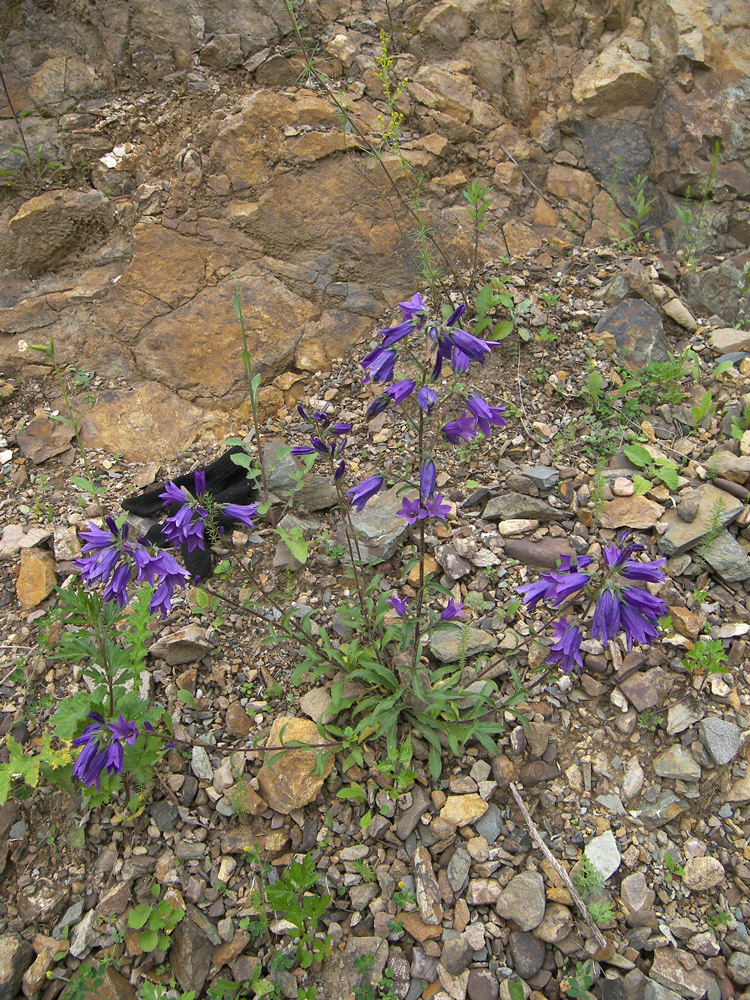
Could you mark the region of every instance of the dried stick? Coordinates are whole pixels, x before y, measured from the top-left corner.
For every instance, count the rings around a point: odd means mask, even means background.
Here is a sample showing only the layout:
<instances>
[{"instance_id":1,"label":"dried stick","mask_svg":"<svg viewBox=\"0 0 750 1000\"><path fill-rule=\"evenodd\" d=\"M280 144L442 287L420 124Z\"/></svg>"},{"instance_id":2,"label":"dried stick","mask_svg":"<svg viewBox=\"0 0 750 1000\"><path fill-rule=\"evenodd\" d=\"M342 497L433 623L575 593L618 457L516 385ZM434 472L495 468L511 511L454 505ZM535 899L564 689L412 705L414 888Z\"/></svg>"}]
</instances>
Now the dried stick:
<instances>
[{"instance_id":1,"label":"dried stick","mask_svg":"<svg viewBox=\"0 0 750 1000\"><path fill-rule=\"evenodd\" d=\"M576 906L589 926L593 936L600 948L607 948L607 942L599 929L589 916L587 907L582 898L575 888L568 874L546 845L524 802L523 801L515 784L511 781L510 789L523 815L531 836L564 883L571 895Z\"/></svg>"}]
</instances>

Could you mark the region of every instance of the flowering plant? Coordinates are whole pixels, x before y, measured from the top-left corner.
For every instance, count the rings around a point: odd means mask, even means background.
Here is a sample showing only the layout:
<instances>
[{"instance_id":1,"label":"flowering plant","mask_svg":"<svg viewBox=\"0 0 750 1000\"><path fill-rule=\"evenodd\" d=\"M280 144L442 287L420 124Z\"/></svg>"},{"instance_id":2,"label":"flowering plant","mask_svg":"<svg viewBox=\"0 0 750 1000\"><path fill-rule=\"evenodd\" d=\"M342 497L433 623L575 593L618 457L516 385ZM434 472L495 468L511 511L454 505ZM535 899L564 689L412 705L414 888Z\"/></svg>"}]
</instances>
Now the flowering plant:
<instances>
[{"instance_id":1,"label":"flowering plant","mask_svg":"<svg viewBox=\"0 0 750 1000\"><path fill-rule=\"evenodd\" d=\"M583 667L581 645L589 611L594 608L589 626L592 637L607 644L622 630L629 651L634 643L648 644L658 635L657 620L666 613L666 603L643 588L628 585L633 582L661 583L666 579L661 567L667 562L665 558L643 562L632 557L645 550L644 546L634 543L626 544L630 531L620 532L617 544L606 545L603 550L604 571L598 574L581 572L594 561L589 556L561 557L556 571L542 574L539 580L517 588L529 608L534 608L542 599L553 607L570 606L585 599L584 609L576 622L563 617L553 624L554 643L547 662L560 664L562 671L567 674L576 666Z\"/></svg>"}]
</instances>

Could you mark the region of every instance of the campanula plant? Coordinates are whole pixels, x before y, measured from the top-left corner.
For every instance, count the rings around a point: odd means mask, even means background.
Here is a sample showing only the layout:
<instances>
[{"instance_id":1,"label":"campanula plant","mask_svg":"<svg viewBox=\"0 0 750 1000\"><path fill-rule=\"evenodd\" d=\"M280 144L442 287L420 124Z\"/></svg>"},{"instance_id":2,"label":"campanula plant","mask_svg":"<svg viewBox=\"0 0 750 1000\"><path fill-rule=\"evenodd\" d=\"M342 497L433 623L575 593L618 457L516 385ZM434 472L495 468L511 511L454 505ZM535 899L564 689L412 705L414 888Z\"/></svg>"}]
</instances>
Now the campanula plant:
<instances>
[{"instance_id":1,"label":"campanula plant","mask_svg":"<svg viewBox=\"0 0 750 1000\"><path fill-rule=\"evenodd\" d=\"M297 638L300 623L305 635L302 644L305 656L293 674L295 682L338 673L332 687L333 712L349 711L356 723L355 738L364 739L369 734L385 738L389 754L412 727L428 742L432 777L440 775L442 743L459 754L469 739L477 739L494 752L494 737L502 728L494 720L496 685L488 680L471 687L476 675L462 670L460 663L437 667L426 657L426 647L437 630L457 627L453 620L464 618L463 605L424 573L428 525L446 520L453 508L437 490L437 456L440 440L453 444L505 425L503 410L456 383L472 364L482 366L498 344L480 338L463 328L464 304L436 315L418 293L399 304L402 321L379 332L380 343L361 360L365 383L383 387L366 409L370 419L384 412L411 425L416 443L414 461L394 476L376 472L347 488L346 447L351 425L336 423L328 412L309 413L299 406L300 415L315 426L309 443L291 449L296 455L311 455L327 463L336 484L357 599L338 607L338 620L351 632L352 640L340 642L307 616L299 623L291 611L269 629L269 643ZM378 574L368 576L359 550L356 518L380 492L392 486L403 492L397 516L403 518L416 535L419 573L415 596L407 597L387 588ZM344 681L358 681L363 692L355 697L344 697ZM515 705L522 695L519 685L505 706ZM319 726L325 736L335 736L338 731ZM445 384L448 365L454 378Z\"/></svg>"},{"instance_id":2,"label":"campanula plant","mask_svg":"<svg viewBox=\"0 0 750 1000\"><path fill-rule=\"evenodd\" d=\"M660 583L666 579L662 568L666 562L666 558L650 561L642 561L635 557L646 549L643 545L628 542L628 530L619 533L617 543L604 546L600 571L583 572L594 563L590 556L562 556L555 571L542 574L540 579L518 588L530 610L543 600L552 608L571 607L577 604L583 604L581 613L572 620L562 616L553 625L553 643L547 662L558 664L565 675L576 667L583 668L581 646L585 630L605 645L622 633L629 651L634 644L649 645L658 635L657 620L667 612L665 601L636 584L643 582Z\"/></svg>"}]
</instances>

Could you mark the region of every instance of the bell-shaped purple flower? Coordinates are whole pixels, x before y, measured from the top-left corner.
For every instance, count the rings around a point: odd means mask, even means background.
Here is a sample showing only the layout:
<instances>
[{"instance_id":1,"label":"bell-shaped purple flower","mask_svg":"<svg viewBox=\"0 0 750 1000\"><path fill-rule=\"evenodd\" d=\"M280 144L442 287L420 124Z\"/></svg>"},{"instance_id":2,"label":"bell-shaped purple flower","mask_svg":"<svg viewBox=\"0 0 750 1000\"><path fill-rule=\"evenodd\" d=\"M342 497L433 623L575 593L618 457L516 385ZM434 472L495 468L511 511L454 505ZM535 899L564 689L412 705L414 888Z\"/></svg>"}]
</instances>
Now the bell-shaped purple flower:
<instances>
[{"instance_id":1,"label":"bell-shaped purple flower","mask_svg":"<svg viewBox=\"0 0 750 1000\"><path fill-rule=\"evenodd\" d=\"M451 620L457 617L465 617L463 610L464 605L460 602L456 602L451 596L446 607L441 614L441 619L445 621Z\"/></svg>"},{"instance_id":2,"label":"bell-shaped purple flower","mask_svg":"<svg viewBox=\"0 0 750 1000\"><path fill-rule=\"evenodd\" d=\"M617 635L621 628L620 609L620 603L617 597L608 587L602 592L597 601L592 622L591 631L593 637L599 639L602 643L606 644Z\"/></svg>"},{"instance_id":3,"label":"bell-shaped purple flower","mask_svg":"<svg viewBox=\"0 0 750 1000\"><path fill-rule=\"evenodd\" d=\"M405 616L406 610L407 598L401 598L394 594L389 599L387 603L391 605L399 616L403 618Z\"/></svg>"},{"instance_id":4,"label":"bell-shaped purple flower","mask_svg":"<svg viewBox=\"0 0 750 1000\"><path fill-rule=\"evenodd\" d=\"M572 625L565 619L561 619L553 624L553 637L555 641L551 648L551 652L546 662L550 663L559 662L562 670L565 674L569 673L576 664L582 668L583 663L580 651L582 636L578 626Z\"/></svg>"},{"instance_id":5,"label":"bell-shaped purple flower","mask_svg":"<svg viewBox=\"0 0 750 1000\"><path fill-rule=\"evenodd\" d=\"M346 496L350 498L351 505L359 512L363 510L368 501L382 489L384 482L384 477L377 475L369 476L359 484L346 492Z\"/></svg>"},{"instance_id":6,"label":"bell-shaped purple flower","mask_svg":"<svg viewBox=\"0 0 750 1000\"><path fill-rule=\"evenodd\" d=\"M362 362L362 366L368 373L368 377L377 382L388 382L392 377L396 359L396 352L391 349L386 349L382 347L378 347L364 358Z\"/></svg>"},{"instance_id":7,"label":"bell-shaped purple flower","mask_svg":"<svg viewBox=\"0 0 750 1000\"><path fill-rule=\"evenodd\" d=\"M417 402L421 409L428 415L430 415L434 407L439 402L439 397L435 390L428 386L424 386L417 391Z\"/></svg>"},{"instance_id":8,"label":"bell-shaped purple flower","mask_svg":"<svg viewBox=\"0 0 750 1000\"><path fill-rule=\"evenodd\" d=\"M253 528L253 518L257 515L258 504L242 505L229 503L221 504L221 509L225 515L244 524L251 529Z\"/></svg>"},{"instance_id":9,"label":"bell-shaped purple flower","mask_svg":"<svg viewBox=\"0 0 750 1000\"><path fill-rule=\"evenodd\" d=\"M476 418L477 427L485 437L490 436L491 426L505 426L506 422L502 415L505 412L503 408L490 406L481 396L475 395L470 395L467 399L466 404L468 409Z\"/></svg>"},{"instance_id":10,"label":"bell-shaped purple flower","mask_svg":"<svg viewBox=\"0 0 750 1000\"><path fill-rule=\"evenodd\" d=\"M451 506L443 502L442 494L438 493L433 497L429 498L425 506L425 510L426 516L432 518L445 519L451 510Z\"/></svg>"},{"instance_id":11,"label":"bell-shaped purple flower","mask_svg":"<svg viewBox=\"0 0 750 1000\"><path fill-rule=\"evenodd\" d=\"M421 497L426 498L430 497L434 494L436 483L436 468L433 460L429 459L422 463L420 471L420 493Z\"/></svg>"},{"instance_id":12,"label":"bell-shaped purple flower","mask_svg":"<svg viewBox=\"0 0 750 1000\"><path fill-rule=\"evenodd\" d=\"M411 526L418 520L424 519L428 516L427 512L422 508L419 498L410 501L407 497L403 497L401 509L396 512L396 516L404 517Z\"/></svg>"},{"instance_id":13,"label":"bell-shaped purple flower","mask_svg":"<svg viewBox=\"0 0 750 1000\"><path fill-rule=\"evenodd\" d=\"M469 440L476 436L476 421L468 414L465 411L458 419L447 423L443 426L442 431L443 436L451 443L456 444L461 440Z\"/></svg>"},{"instance_id":14,"label":"bell-shaped purple flower","mask_svg":"<svg viewBox=\"0 0 750 1000\"><path fill-rule=\"evenodd\" d=\"M393 401L394 405L398 405L412 393L415 387L415 382L411 379L407 379L396 382L385 390L385 394Z\"/></svg>"}]
</instances>

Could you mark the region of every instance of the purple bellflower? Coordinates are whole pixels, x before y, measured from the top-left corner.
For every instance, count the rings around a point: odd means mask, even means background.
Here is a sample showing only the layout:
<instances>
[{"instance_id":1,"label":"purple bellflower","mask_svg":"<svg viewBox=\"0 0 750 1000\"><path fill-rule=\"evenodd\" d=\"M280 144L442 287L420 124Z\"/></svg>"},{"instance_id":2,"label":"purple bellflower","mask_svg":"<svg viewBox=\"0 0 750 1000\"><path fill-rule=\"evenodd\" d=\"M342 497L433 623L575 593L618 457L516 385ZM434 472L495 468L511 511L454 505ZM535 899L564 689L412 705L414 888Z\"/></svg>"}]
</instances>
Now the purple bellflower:
<instances>
[{"instance_id":1,"label":"purple bellflower","mask_svg":"<svg viewBox=\"0 0 750 1000\"><path fill-rule=\"evenodd\" d=\"M430 459L422 463L420 471L420 493L423 498L429 498L434 494L436 482L436 468L433 460Z\"/></svg>"},{"instance_id":2,"label":"purple bellflower","mask_svg":"<svg viewBox=\"0 0 750 1000\"><path fill-rule=\"evenodd\" d=\"M377 475L369 476L359 484L346 492L346 496L350 498L351 504L358 512L362 511L370 499L378 493L382 489L384 482L384 477Z\"/></svg>"},{"instance_id":3,"label":"purple bellflower","mask_svg":"<svg viewBox=\"0 0 750 1000\"><path fill-rule=\"evenodd\" d=\"M107 724L102 716L96 712L92 712L87 716L95 721L86 727L81 735L73 740L73 747L83 747L74 765L72 773L83 784L89 787L94 786L99 792L102 771L106 768L109 774L122 773L124 760L123 742L133 745L138 736L139 731L134 723L126 721L121 714L115 723Z\"/></svg>"},{"instance_id":4,"label":"purple bellflower","mask_svg":"<svg viewBox=\"0 0 750 1000\"><path fill-rule=\"evenodd\" d=\"M555 641L551 647L552 651L546 662L550 663L559 662L563 673L568 674L576 664L580 667L584 667L580 651L582 636L579 628L563 618L553 624L553 636Z\"/></svg>"},{"instance_id":5,"label":"purple bellflower","mask_svg":"<svg viewBox=\"0 0 750 1000\"><path fill-rule=\"evenodd\" d=\"M464 603L456 602L451 596L446 607L441 614L441 619L445 621L451 620L457 617L466 617L463 611Z\"/></svg>"},{"instance_id":6,"label":"purple bellflower","mask_svg":"<svg viewBox=\"0 0 750 1000\"><path fill-rule=\"evenodd\" d=\"M410 525L414 525L417 521L428 517L427 511L422 508L419 498L410 501L405 495L402 500L402 508L396 512L396 516L404 517Z\"/></svg>"},{"instance_id":7,"label":"purple bellflower","mask_svg":"<svg viewBox=\"0 0 750 1000\"><path fill-rule=\"evenodd\" d=\"M157 587L150 603L152 613L158 610L164 617L171 607L171 599L175 586L185 586L190 576L169 554L161 550L153 556L142 540L131 542L128 537L128 525L124 524L120 530L112 517L106 517L107 531L89 521L89 531L80 533L85 542L81 556L74 560L85 583L92 585L103 583L107 584L103 594L105 600L115 600L120 608L125 606L129 600L127 588L134 575L138 582L145 581Z\"/></svg>"},{"instance_id":8,"label":"purple bellflower","mask_svg":"<svg viewBox=\"0 0 750 1000\"><path fill-rule=\"evenodd\" d=\"M467 408L476 418L476 427L485 437L489 437L491 430L491 426L505 426L506 422L502 415L506 411L501 407L495 407L491 406L481 397L477 395L470 395L466 401Z\"/></svg>"},{"instance_id":9,"label":"purple bellflower","mask_svg":"<svg viewBox=\"0 0 750 1000\"><path fill-rule=\"evenodd\" d=\"M443 426L442 431L443 436L451 443L456 444L461 440L469 440L476 436L476 420L471 417L468 413L464 412L458 419L447 423Z\"/></svg>"},{"instance_id":10,"label":"purple bellflower","mask_svg":"<svg viewBox=\"0 0 750 1000\"><path fill-rule=\"evenodd\" d=\"M188 552L192 552L197 548L206 549L205 529L210 520L210 506L233 519L240 521L251 528L258 508L257 504L243 505L228 503L224 504L215 502L209 495L207 501L205 471L200 469L195 472L194 481L195 496L185 487L177 487L174 482L168 482L160 496L166 506L176 503L180 505L179 509L165 520L163 532L168 541L175 546L185 544ZM315 417L326 417L326 414L320 413ZM320 439L313 438L313 444Z\"/></svg>"},{"instance_id":11,"label":"purple bellflower","mask_svg":"<svg viewBox=\"0 0 750 1000\"><path fill-rule=\"evenodd\" d=\"M424 386L417 391L417 402L421 409L429 416L439 400L438 395L435 390L427 386Z\"/></svg>"},{"instance_id":12,"label":"purple bellflower","mask_svg":"<svg viewBox=\"0 0 750 1000\"><path fill-rule=\"evenodd\" d=\"M387 603L391 605L398 615L403 618L405 616L406 610L407 598L401 598L394 594L389 599Z\"/></svg>"}]
</instances>

